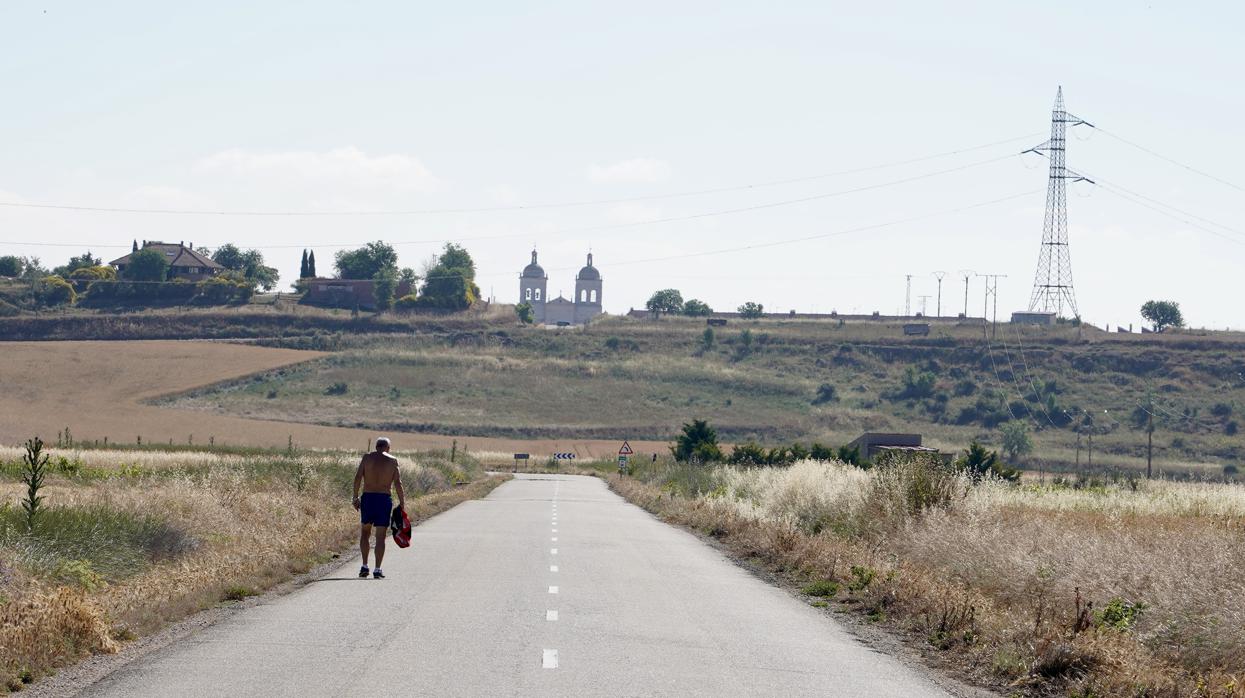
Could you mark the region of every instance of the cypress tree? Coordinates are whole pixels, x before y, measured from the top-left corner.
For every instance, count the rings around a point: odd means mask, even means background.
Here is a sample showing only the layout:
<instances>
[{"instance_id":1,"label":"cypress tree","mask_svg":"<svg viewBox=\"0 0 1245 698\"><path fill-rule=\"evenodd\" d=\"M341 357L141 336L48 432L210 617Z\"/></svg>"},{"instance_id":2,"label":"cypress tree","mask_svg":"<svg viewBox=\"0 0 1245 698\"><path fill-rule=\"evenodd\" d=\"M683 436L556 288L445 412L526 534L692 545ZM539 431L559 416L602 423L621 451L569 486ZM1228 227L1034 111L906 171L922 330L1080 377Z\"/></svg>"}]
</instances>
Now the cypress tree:
<instances>
[{"instance_id":1,"label":"cypress tree","mask_svg":"<svg viewBox=\"0 0 1245 698\"><path fill-rule=\"evenodd\" d=\"M315 257L313 249L308 256L308 276L313 278L317 277Z\"/></svg>"},{"instance_id":2,"label":"cypress tree","mask_svg":"<svg viewBox=\"0 0 1245 698\"><path fill-rule=\"evenodd\" d=\"M136 252L139 250L138 243L136 239L134 239L133 242L132 248L132 252Z\"/></svg>"},{"instance_id":3,"label":"cypress tree","mask_svg":"<svg viewBox=\"0 0 1245 698\"><path fill-rule=\"evenodd\" d=\"M300 278L308 278L308 253L306 249L303 249L300 270Z\"/></svg>"}]
</instances>

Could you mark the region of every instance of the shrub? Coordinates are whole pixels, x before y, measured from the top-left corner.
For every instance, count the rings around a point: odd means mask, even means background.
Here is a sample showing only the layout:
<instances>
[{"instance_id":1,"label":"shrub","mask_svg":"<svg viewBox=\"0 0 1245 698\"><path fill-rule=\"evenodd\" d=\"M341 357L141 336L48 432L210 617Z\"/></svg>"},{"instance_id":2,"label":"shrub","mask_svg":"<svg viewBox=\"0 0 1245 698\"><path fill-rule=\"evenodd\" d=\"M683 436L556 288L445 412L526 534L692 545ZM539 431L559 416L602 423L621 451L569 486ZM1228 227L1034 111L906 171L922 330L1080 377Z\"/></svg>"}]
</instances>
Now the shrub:
<instances>
[{"instance_id":1,"label":"shrub","mask_svg":"<svg viewBox=\"0 0 1245 698\"><path fill-rule=\"evenodd\" d=\"M956 500L963 497L967 490L967 481L961 478L955 469L944 464L938 456L930 454L897 454L880 456L875 466L868 497L870 506L884 519L901 519L909 515L916 515L929 508L947 508Z\"/></svg>"},{"instance_id":2,"label":"shrub","mask_svg":"<svg viewBox=\"0 0 1245 698\"><path fill-rule=\"evenodd\" d=\"M733 449L728 462L734 465L756 466L760 465L764 465L768 463L768 454L766 450L754 442L749 441L745 443L736 445Z\"/></svg>"},{"instance_id":3,"label":"shrub","mask_svg":"<svg viewBox=\"0 0 1245 698\"><path fill-rule=\"evenodd\" d=\"M397 299L394 303L394 309L400 312L409 312L419 308L418 297L414 294L409 294ZM530 305L528 305L529 316L530 314Z\"/></svg>"},{"instance_id":4,"label":"shrub","mask_svg":"<svg viewBox=\"0 0 1245 698\"><path fill-rule=\"evenodd\" d=\"M1210 412L1215 416L1220 417L1225 417L1231 415L1233 412L1233 407L1231 404L1219 402L1213 405Z\"/></svg>"},{"instance_id":5,"label":"shrub","mask_svg":"<svg viewBox=\"0 0 1245 698\"><path fill-rule=\"evenodd\" d=\"M42 304L50 306L71 305L76 301L77 295L73 287L70 283L58 276L47 276L40 281L36 291L37 297Z\"/></svg>"},{"instance_id":6,"label":"shrub","mask_svg":"<svg viewBox=\"0 0 1245 698\"><path fill-rule=\"evenodd\" d=\"M91 266L76 269L69 274L69 278L75 280L116 280L116 272L112 267L106 266Z\"/></svg>"},{"instance_id":7,"label":"shrub","mask_svg":"<svg viewBox=\"0 0 1245 698\"><path fill-rule=\"evenodd\" d=\"M1229 436L1233 436L1237 434L1238 430L1238 423L1233 420L1227 422L1224 426L1224 430L1225 434Z\"/></svg>"},{"instance_id":8,"label":"shrub","mask_svg":"<svg viewBox=\"0 0 1245 698\"><path fill-rule=\"evenodd\" d=\"M1107 628L1119 631L1125 631L1131 628L1147 607L1143 602L1129 602L1120 597L1115 597L1102 609L1094 613L1094 625L1101 628Z\"/></svg>"},{"instance_id":9,"label":"shrub","mask_svg":"<svg viewBox=\"0 0 1245 698\"><path fill-rule=\"evenodd\" d=\"M533 324L534 318L533 308L530 302L522 302L515 306L516 315L519 321L524 325Z\"/></svg>"},{"instance_id":10,"label":"shrub","mask_svg":"<svg viewBox=\"0 0 1245 698\"><path fill-rule=\"evenodd\" d=\"M955 396L964 397L972 395L978 391L978 385L973 381L967 378L958 381L955 385L953 391Z\"/></svg>"},{"instance_id":11,"label":"shrub","mask_svg":"<svg viewBox=\"0 0 1245 698\"><path fill-rule=\"evenodd\" d=\"M1006 466L999 462L997 452L989 451L977 441L973 440L965 454L955 464L960 471L966 473L975 483L988 475L1012 482L1018 481L1020 477L1020 472Z\"/></svg>"},{"instance_id":12,"label":"shrub","mask_svg":"<svg viewBox=\"0 0 1245 698\"><path fill-rule=\"evenodd\" d=\"M818 405L833 402L838 400L837 390L835 386L827 383L823 383L817 388L817 393L811 404Z\"/></svg>"},{"instance_id":13,"label":"shrub","mask_svg":"<svg viewBox=\"0 0 1245 698\"><path fill-rule=\"evenodd\" d=\"M723 456L717 442L716 430L709 425L706 420L694 420L690 423L685 423L682 428L682 433L677 437L675 445L670 450L678 462L695 462L704 463L721 461Z\"/></svg>"},{"instance_id":14,"label":"shrub","mask_svg":"<svg viewBox=\"0 0 1245 698\"><path fill-rule=\"evenodd\" d=\"M338 381L332 384L327 387L324 392L327 395L345 395L348 391L348 383Z\"/></svg>"},{"instance_id":15,"label":"shrub","mask_svg":"<svg viewBox=\"0 0 1245 698\"><path fill-rule=\"evenodd\" d=\"M902 389L890 395L891 399L920 399L929 397L933 395L937 377L932 371L918 371L914 366L908 366L905 370Z\"/></svg>"},{"instance_id":16,"label":"shrub","mask_svg":"<svg viewBox=\"0 0 1245 698\"><path fill-rule=\"evenodd\" d=\"M224 304L234 302L245 302L253 295L254 287L244 280L235 280L223 275L208 278L195 284L196 294L195 301L207 304ZM168 286L178 286L177 282L173 282Z\"/></svg>"}]
</instances>

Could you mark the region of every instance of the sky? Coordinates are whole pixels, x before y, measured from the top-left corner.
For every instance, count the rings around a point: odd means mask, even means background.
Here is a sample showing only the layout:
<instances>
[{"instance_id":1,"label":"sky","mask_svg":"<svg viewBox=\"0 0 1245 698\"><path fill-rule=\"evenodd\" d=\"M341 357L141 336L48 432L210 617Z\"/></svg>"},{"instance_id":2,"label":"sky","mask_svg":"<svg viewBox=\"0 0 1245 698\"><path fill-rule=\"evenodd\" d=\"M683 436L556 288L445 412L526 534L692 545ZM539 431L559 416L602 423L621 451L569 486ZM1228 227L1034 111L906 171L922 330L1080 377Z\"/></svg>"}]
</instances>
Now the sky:
<instances>
[{"instance_id":1,"label":"sky","mask_svg":"<svg viewBox=\"0 0 1245 698\"><path fill-rule=\"evenodd\" d=\"M0 255L37 256L50 267L88 249L108 262L142 239L259 248L289 288L304 248L314 250L323 275L337 250L381 239L395 245L402 265L419 268L449 240L472 252L483 294L511 303L533 246L550 277L549 291L572 296L575 274L590 249L604 278L603 305L612 314L640 307L656 289L674 287L723 311L752 300L772 311L902 313L910 274L912 311L937 312L937 271L943 271L942 314L963 312L968 271L968 312L982 314L984 274L999 274L999 316L1028 307L1042 235L1048 165L1040 155L1019 153L1049 138L1051 104L1061 84L1068 111L1092 123L1068 134L1068 166L1100 183L1069 185L1067 200L1073 273L1080 314L1095 325L1141 325L1139 306L1151 298L1177 301L1192 327L1245 328L1240 270L1245 262L1245 93L1240 89L1245 11L1240 3L1114 2L543 2L37 2L3 0L0 14ZM199 212L186 214L38 208L30 205Z\"/></svg>"}]
</instances>

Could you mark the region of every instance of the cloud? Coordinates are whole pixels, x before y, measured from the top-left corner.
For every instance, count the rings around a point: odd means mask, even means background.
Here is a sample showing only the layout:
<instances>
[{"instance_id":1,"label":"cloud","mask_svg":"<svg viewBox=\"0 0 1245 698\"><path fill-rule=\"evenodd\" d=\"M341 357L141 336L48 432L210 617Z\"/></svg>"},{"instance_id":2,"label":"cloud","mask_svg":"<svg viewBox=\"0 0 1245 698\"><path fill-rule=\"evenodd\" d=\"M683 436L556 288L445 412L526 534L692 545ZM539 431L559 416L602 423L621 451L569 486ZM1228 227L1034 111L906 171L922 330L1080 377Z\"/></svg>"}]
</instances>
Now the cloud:
<instances>
[{"instance_id":1,"label":"cloud","mask_svg":"<svg viewBox=\"0 0 1245 698\"><path fill-rule=\"evenodd\" d=\"M664 161L650 158L636 158L602 166L594 164L589 167L587 173L589 180L596 182L636 182L649 183L667 181L671 175L671 169L668 163Z\"/></svg>"},{"instance_id":2,"label":"cloud","mask_svg":"<svg viewBox=\"0 0 1245 698\"><path fill-rule=\"evenodd\" d=\"M256 152L238 148L226 150L201 159L194 168L197 172L207 174L225 174L286 184L325 185L407 192L430 192L439 189L440 182L418 159L402 154L370 155L354 147L345 147L322 152L306 151Z\"/></svg>"}]
</instances>

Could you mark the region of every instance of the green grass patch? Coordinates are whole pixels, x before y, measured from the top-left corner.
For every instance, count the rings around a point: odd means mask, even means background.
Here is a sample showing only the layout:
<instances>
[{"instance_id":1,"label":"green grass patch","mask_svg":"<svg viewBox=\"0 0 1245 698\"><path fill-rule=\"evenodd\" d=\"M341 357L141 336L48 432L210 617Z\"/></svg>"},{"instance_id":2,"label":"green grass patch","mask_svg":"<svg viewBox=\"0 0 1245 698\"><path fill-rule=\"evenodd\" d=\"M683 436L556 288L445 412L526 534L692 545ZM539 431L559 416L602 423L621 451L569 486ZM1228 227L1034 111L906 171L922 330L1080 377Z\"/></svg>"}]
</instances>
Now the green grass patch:
<instances>
[{"instance_id":1,"label":"green grass patch","mask_svg":"<svg viewBox=\"0 0 1245 698\"><path fill-rule=\"evenodd\" d=\"M108 582L119 581L145 570L153 562L181 555L197 547L198 542L180 529L156 516L137 514L96 505L81 507L49 507L40 511L33 530L27 531L23 511L6 504L0 508L0 548L13 563L33 574L91 589Z\"/></svg>"},{"instance_id":2,"label":"green grass patch","mask_svg":"<svg viewBox=\"0 0 1245 698\"><path fill-rule=\"evenodd\" d=\"M801 589L801 592L806 595L817 597L827 598L836 596L840 589L840 585L836 582L829 580L817 580L807 585Z\"/></svg>"}]
</instances>

